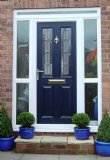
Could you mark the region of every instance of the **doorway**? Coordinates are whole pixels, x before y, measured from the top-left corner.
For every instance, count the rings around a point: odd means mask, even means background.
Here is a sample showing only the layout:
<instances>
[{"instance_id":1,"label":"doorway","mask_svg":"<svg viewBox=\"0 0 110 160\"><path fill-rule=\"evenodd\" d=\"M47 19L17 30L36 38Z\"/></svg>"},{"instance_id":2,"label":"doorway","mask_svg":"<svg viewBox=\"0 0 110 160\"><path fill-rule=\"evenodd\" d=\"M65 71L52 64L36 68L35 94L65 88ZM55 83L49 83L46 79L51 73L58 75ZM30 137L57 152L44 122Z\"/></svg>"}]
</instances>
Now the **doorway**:
<instances>
[{"instance_id":1,"label":"doorway","mask_svg":"<svg viewBox=\"0 0 110 160\"><path fill-rule=\"evenodd\" d=\"M37 52L38 53L37 60L37 78L38 76L37 83L37 122L40 124L71 124L71 117L75 112L76 114L76 97L77 93L76 88L76 22L61 22L63 23L57 22L48 22L44 23L38 23L37 28L37 49L38 47Z\"/></svg>"}]
</instances>

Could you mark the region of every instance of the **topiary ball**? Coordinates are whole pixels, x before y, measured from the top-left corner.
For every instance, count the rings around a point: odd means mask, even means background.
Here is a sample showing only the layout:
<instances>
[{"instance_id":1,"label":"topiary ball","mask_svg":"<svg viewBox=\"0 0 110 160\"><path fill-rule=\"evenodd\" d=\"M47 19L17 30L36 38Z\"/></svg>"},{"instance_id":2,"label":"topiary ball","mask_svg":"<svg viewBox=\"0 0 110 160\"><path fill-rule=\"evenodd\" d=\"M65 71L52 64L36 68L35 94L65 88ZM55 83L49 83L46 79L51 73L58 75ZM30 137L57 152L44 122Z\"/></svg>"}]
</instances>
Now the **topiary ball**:
<instances>
[{"instance_id":1,"label":"topiary ball","mask_svg":"<svg viewBox=\"0 0 110 160\"><path fill-rule=\"evenodd\" d=\"M20 124L22 128L30 128L33 123L34 125L35 119L35 118L33 114L29 112L24 112L20 113L17 117L17 124Z\"/></svg>"},{"instance_id":2,"label":"topiary ball","mask_svg":"<svg viewBox=\"0 0 110 160\"><path fill-rule=\"evenodd\" d=\"M72 117L72 123L77 125L76 126L76 127L81 128L86 128L90 121L90 119L88 115L84 113L76 113L78 114L74 114Z\"/></svg>"}]
</instances>

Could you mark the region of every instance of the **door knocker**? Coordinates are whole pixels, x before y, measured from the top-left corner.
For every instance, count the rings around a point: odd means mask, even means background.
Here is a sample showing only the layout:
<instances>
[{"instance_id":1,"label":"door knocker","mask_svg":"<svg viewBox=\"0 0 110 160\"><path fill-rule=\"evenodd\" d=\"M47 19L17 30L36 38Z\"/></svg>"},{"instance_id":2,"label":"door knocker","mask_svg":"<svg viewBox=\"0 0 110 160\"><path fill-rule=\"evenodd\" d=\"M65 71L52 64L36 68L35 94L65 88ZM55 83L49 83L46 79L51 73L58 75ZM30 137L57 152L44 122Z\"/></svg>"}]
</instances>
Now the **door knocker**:
<instances>
[{"instance_id":1,"label":"door knocker","mask_svg":"<svg viewBox=\"0 0 110 160\"><path fill-rule=\"evenodd\" d=\"M59 38L56 36L54 40L54 41L57 45L59 41Z\"/></svg>"}]
</instances>

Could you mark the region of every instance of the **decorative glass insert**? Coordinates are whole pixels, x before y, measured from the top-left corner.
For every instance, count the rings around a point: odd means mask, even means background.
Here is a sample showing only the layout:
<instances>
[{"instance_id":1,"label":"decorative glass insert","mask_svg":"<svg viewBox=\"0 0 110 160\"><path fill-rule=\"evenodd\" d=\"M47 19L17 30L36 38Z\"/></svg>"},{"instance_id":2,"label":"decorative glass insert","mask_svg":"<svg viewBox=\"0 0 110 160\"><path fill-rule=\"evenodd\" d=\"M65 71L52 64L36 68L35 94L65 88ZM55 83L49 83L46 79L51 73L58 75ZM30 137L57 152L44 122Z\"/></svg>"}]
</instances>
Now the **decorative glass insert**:
<instances>
[{"instance_id":1,"label":"decorative glass insert","mask_svg":"<svg viewBox=\"0 0 110 160\"><path fill-rule=\"evenodd\" d=\"M64 76L69 76L70 74L71 59L71 29L69 28L61 28L61 75Z\"/></svg>"},{"instance_id":2,"label":"decorative glass insert","mask_svg":"<svg viewBox=\"0 0 110 160\"><path fill-rule=\"evenodd\" d=\"M29 110L29 84L25 83L18 83L17 86L17 98L16 96L17 100L17 115L20 113L25 111L26 112L30 111Z\"/></svg>"},{"instance_id":3,"label":"decorative glass insert","mask_svg":"<svg viewBox=\"0 0 110 160\"><path fill-rule=\"evenodd\" d=\"M17 24L17 78L28 78L29 76L29 22L27 21L18 21Z\"/></svg>"},{"instance_id":4,"label":"decorative glass insert","mask_svg":"<svg viewBox=\"0 0 110 160\"><path fill-rule=\"evenodd\" d=\"M43 71L44 69L44 74L45 76L50 75L52 75L52 29L50 28L45 28L47 29L43 29L42 35L43 33L42 38L42 52L43 56L41 57L43 57L42 61Z\"/></svg>"},{"instance_id":5,"label":"decorative glass insert","mask_svg":"<svg viewBox=\"0 0 110 160\"><path fill-rule=\"evenodd\" d=\"M85 78L97 78L97 20L93 19L89 20L85 20L84 23L84 44L85 60Z\"/></svg>"},{"instance_id":6,"label":"decorative glass insert","mask_svg":"<svg viewBox=\"0 0 110 160\"><path fill-rule=\"evenodd\" d=\"M85 113L86 113L90 116L91 120L98 120L98 87L97 83L86 83L85 86Z\"/></svg>"}]
</instances>

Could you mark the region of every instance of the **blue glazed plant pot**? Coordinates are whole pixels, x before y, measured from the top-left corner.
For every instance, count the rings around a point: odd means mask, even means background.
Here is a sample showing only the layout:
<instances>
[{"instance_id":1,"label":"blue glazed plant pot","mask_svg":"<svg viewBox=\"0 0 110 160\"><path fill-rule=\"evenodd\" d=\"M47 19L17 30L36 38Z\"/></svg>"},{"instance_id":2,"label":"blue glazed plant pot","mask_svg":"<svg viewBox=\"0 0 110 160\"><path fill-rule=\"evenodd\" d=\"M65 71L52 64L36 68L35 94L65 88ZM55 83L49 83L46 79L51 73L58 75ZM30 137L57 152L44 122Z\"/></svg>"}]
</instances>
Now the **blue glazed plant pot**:
<instances>
[{"instance_id":1,"label":"blue glazed plant pot","mask_svg":"<svg viewBox=\"0 0 110 160\"><path fill-rule=\"evenodd\" d=\"M35 133L35 128L34 127L28 128L21 128L20 126L19 134L22 139L30 139L34 137Z\"/></svg>"},{"instance_id":2,"label":"blue glazed plant pot","mask_svg":"<svg viewBox=\"0 0 110 160\"><path fill-rule=\"evenodd\" d=\"M9 151L13 149L14 143L14 135L13 137L7 138L0 138L0 151Z\"/></svg>"},{"instance_id":3,"label":"blue glazed plant pot","mask_svg":"<svg viewBox=\"0 0 110 160\"><path fill-rule=\"evenodd\" d=\"M96 140L94 141L95 149L96 153L101 156L105 156L110 157L110 142L101 142Z\"/></svg>"},{"instance_id":4,"label":"blue glazed plant pot","mask_svg":"<svg viewBox=\"0 0 110 160\"><path fill-rule=\"evenodd\" d=\"M90 133L90 128L88 127L84 129L80 129L76 127L74 129L74 134L76 138L76 139L81 140L85 140L89 139Z\"/></svg>"}]
</instances>

